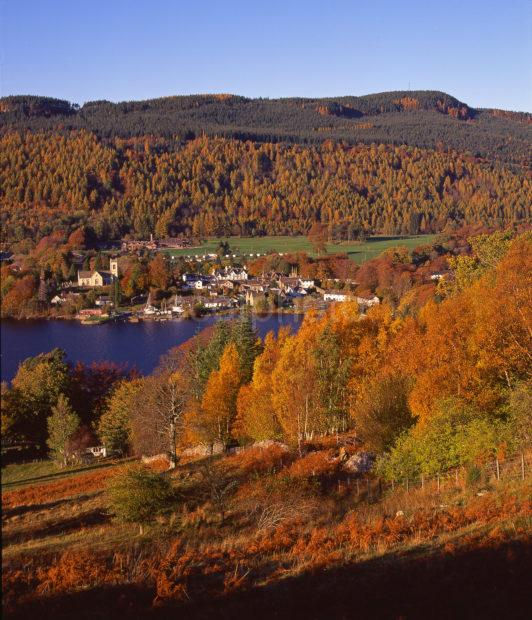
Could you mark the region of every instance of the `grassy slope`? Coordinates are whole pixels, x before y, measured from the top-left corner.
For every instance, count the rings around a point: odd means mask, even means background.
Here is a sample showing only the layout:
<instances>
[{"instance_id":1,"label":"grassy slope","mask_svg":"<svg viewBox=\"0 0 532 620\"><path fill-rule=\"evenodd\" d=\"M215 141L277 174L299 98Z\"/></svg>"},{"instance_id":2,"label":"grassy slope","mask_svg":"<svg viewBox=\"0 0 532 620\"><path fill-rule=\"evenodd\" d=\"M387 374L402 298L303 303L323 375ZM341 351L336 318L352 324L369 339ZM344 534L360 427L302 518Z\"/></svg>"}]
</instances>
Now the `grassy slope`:
<instances>
[{"instance_id":1,"label":"grassy slope","mask_svg":"<svg viewBox=\"0 0 532 620\"><path fill-rule=\"evenodd\" d=\"M240 517L229 517L223 526L212 511L189 505L183 521L154 521L142 538L135 526L117 525L108 515L103 485L87 494L80 485L73 494L45 503L12 504L3 514L3 561L5 570L22 562L55 562L48 555L70 551L81 557L88 551L108 558L123 553L125 573L133 575L141 559L151 563L180 539L186 545L188 556L198 556L189 566L213 567L192 578L190 598L187 602L187 617L244 617L259 606L258 617L295 617L304 612L305 618L349 617L349 610L375 617L456 617L455 605L482 606L484 618L499 615L512 587L513 617L521 617L519 611L529 603L521 578L530 562L525 550L531 521L525 506L531 492L530 482L511 481L490 485L488 496L479 498L470 490L453 488L438 495L419 491L398 491L376 503L358 499L353 495L338 495L333 480L312 517L304 513L296 526L277 529L266 536ZM102 592L97 588L59 591L57 600L40 597L18 610L20 618L35 610L45 617L66 618L76 610L77 617L90 618L104 605L110 616L125 612L114 607L119 599L141 607L135 612L167 616L150 605L154 594L148 573L143 568L138 586L126 578ZM396 539L386 523L393 523L398 509L413 527ZM17 480L45 491L46 486L23 475L35 477L35 466L19 470ZM184 466L175 474L193 480L198 471L193 464ZM74 479L82 480L86 473L65 472L60 479L67 485ZM439 596L440 582L451 589L433 610L434 596ZM230 585L232 572L239 578L249 569L251 575L235 588ZM353 542L341 542L343 524L349 527ZM220 600L220 571L228 583ZM349 515L356 515L361 527L350 525ZM174 610L178 601L167 601Z\"/></svg>"},{"instance_id":2,"label":"grassy slope","mask_svg":"<svg viewBox=\"0 0 532 620\"><path fill-rule=\"evenodd\" d=\"M43 460L20 464L11 464L2 468L2 492L29 485L38 484L38 485L56 481L82 473L86 473L91 471L100 470L116 466L115 461L110 461L96 462L90 465L61 468L54 461L48 460Z\"/></svg>"},{"instance_id":3,"label":"grassy slope","mask_svg":"<svg viewBox=\"0 0 532 620\"><path fill-rule=\"evenodd\" d=\"M421 245L432 243L437 235L420 235L404 237L373 237L362 243L350 242L335 243L326 245L329 254L340 252L346 252L350 258L359 264L375 257L391 247L404 246L411 250ZM228 239L232 252L242 254L277 252L281 253L298 252L306 252L314 256L313 247L305 236L281 236L275 237L267 236L250 238L230 237ZM178 256L191 256L214 252L220 240L213 238L200 246L191 249L165 250L168 254Z\"/></svg>"}]
</instances>

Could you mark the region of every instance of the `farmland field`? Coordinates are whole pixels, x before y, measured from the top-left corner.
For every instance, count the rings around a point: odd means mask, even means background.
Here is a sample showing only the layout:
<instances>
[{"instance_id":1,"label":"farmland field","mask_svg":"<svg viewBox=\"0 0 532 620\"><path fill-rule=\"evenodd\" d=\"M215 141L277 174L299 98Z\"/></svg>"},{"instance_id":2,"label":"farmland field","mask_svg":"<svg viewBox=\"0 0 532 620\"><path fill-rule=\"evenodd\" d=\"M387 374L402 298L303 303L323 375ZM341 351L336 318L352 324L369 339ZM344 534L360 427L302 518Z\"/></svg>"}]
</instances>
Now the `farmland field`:
<instances>
[{"instance_id":1,"label":"farmland field","mask_svg":"<svg viewBox=\"0 0 532 620\"><path fill-rule=\"evenodd\" d=\"M410 250L421 245L430 244L436 239L437 235L422 235L398 237L388 237L380 236L372 237L363 242L340 242L327 244L327 252L330 254L338 252L346 252L350 258L359 264L367 260L374 258L391 247L405 246ZM297 252L306 252L313 255L315 254L311 244L305 236L280 236L276 237L270 236L262 237L230 237L226 238L230 245L232 251L236 254L244 254L276 252L282 253ZM176 256L193 256L215 251L220 239L211 238L206 242L194 248L165 250L166 253Z\"/></svg>"}]
</instances>

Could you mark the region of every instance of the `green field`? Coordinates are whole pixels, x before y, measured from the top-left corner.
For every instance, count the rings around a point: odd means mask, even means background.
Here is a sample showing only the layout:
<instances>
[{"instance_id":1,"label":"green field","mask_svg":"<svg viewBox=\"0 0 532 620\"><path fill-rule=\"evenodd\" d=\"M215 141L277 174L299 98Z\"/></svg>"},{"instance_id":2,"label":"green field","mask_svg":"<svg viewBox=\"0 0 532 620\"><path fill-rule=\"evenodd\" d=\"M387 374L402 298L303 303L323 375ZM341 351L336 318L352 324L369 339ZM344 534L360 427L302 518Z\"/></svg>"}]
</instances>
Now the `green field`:
<instances>
[{"instance_id":1,"label":"green field","mask_svg":"<svg viewBox=\"0 0 532 620\"><path fill-rule=\"evenodd\" d=\"M373 237L363 242L343 242L327 244L327 252L331 254L339 252L346 252L352 260L358 263L374 258L384 251L391 247L404 246L411 250L418 246L432 243L437 235L420 235L416 236L394 237ZM250 238L236 237L227 237L233 254L250 254L274 252L282 253L297 252L306 252L314 256L313 247L305 236L280 236L276 237L267 236ZM221 239L212 238L198 247L175 250L164 250L165 253L176 256L193 256L214 252Z\"/></svg>"}]
</instances>

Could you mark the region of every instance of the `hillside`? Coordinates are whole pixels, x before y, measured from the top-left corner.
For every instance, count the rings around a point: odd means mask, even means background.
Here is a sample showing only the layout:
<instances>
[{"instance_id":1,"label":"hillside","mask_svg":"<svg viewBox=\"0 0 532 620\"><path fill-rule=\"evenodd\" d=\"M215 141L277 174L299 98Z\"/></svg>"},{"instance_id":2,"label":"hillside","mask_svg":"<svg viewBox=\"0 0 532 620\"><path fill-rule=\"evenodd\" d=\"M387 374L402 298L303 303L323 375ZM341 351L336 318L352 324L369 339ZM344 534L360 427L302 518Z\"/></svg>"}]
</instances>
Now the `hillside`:
<instances>
[{"instance_id":1,"label":"hillside","mask_svg":"<svg viewBox=\"0 0 532 620\"><path fill-rule=\"evenodd\" d=\"M469 225L504 226L531 222L532 186L524 171L484 162L460 153L407 147L324 144L320 145L260 144L225 138L202 137L185 142L160 138L102 139L87 131L23 133L10 130L0 137L0 191L3 240L9 244L30 238L36 241L55 232L67 233L84 226L88 238L106 241L129 234L142 238L182 234L204 237L228 235L305 235L315 221L327 225L329 240L356 239L360 234L403 235L440 232L446 227Z\"/></svg>"},{"instance_id":2,"label":"hillside","mask_svg":"<svg viewBox=\"0 0 532 620\"><path fill-rule=\"evenodd\" d=\"M149 135L187 139L203 134L264 142L319 143L329 139L349 143L374 143L403 144L425 148L453 149L494 160L522 164L528 162L532 137L532 115L491 109L475 109L447 94L436 91L395 91L358 97L254 99L231 95L201 95L168 97L143 101L113 103L106 101L87 102L82 107L63 100L33 96L13 96L0 99L0 126L4 131L9 129L52 130L86 129L103 138L117 137L128 138Z\"/></svg>"},{"instance_id":3,"label":"hillside","mask_svg":"<svg viewBox=\"0 0 532 620\"><path fill-rule=\"evenodd\" d=\"M106 486L123 464L114 462L94 471L55 472L35 478L29 465L15 466L20 481L3 486L3 606L7 618L172 618L228 618L243 617L270 618L346 618L354 610L367 617L447 618L456 616L492 618L503 617L511 609L513 618L524 618L531 607L525 579L529 567L530 483L508 467L499 483L493 477L482 486L451 476L437 490L434 482L422 489L405 490L403 485L380 496L376 480L347 478L330 459L339 449L317 446L302 458L273 446L215 460L211 465L201 460L180 466L169 480L182 497L171 514L151 522L142 536L136 526L118 523L109 516ZM224 499L227 513L223 517L207 491L212 478L231 489Z\"/></svg>"}]
</instances>

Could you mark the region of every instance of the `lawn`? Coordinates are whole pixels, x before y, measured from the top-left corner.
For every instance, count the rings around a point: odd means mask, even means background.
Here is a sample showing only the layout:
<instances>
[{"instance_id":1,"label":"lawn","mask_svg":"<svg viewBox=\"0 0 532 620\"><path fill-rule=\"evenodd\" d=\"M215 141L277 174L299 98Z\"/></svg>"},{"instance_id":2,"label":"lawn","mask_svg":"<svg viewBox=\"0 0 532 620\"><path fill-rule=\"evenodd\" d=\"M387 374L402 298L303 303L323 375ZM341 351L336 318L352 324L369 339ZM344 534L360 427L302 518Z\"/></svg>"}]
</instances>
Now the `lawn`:
<instances>
[{"instance_id":1,"label":"lawn","mask_svg":"<svg viewBox=\"0 0 532 620\"><path fill-rule=\"evenodd\" d=\"M374 258L384 251L391 247L404 246L411 250L418 246L432 243L437 235L418 235L416 236L390 237L372 237L364 242L343 242L327 244L327 252L331 254L338 252L346 252L352 260L358 263ZM263 237L230 237L226 239L229 243L233 254L250 254L274 252L282 253L297 252L306 252L313 255L315 254L311 244L305 236L280 236L276 237L267 236ZM176 256L190 256L206 254L215 251L220 239L210 238L208 241L197 247L184 249L177 249L164 250L165 253Z\"/></svg>"}]
</instances>

